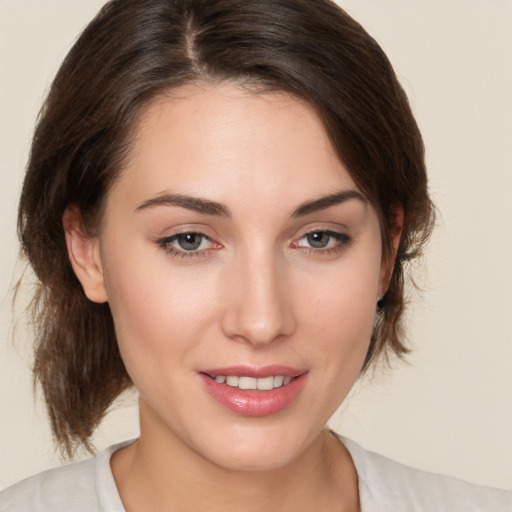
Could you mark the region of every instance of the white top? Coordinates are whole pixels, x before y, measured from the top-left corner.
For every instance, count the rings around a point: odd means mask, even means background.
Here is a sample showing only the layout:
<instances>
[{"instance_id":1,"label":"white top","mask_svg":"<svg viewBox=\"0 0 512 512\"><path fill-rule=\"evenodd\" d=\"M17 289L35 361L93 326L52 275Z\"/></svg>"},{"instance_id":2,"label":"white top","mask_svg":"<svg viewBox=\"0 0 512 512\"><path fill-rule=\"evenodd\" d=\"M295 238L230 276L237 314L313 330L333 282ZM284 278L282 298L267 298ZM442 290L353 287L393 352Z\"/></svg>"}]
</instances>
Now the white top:
<instances>
[{"instance_id":1,"label":"white top","mask_svg":"<svg viewBox=\"0 0 512 512\"><path fill-rule=\"evenodd\" d=\"M512 492L474 485L452 478L410 468L379 455L365 450L356 443L345 438L340 438L352 456L358 475L361 512L512 512ZM0 493L0 512L125 512L110 467L110 456L117 450L131 443L131 441L111 446L90 459L47 471L26 479Z\"/></svg>"}]
</instances>

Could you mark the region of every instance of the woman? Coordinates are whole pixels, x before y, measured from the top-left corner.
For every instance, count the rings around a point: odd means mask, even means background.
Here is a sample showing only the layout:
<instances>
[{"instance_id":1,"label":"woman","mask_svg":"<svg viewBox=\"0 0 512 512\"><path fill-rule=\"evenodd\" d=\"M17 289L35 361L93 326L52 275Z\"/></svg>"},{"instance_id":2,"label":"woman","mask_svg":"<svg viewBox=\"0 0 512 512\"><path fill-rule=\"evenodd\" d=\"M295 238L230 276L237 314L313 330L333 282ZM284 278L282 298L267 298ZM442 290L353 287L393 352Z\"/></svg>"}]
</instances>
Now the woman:
<instances>
[{"instance_id":1,"label":"woman","mask_svg":"<svg viewBox=\"0 0 512 512\"><path fill-rule=\"evenodd\" d=\"M432 208L427 191L422 140L404 94L385 55L361 27L328 1L126 0L108 3L71 49L53 84L36 131L19 209L19 229L24 251L41 283L34 308L39 321L34 372L45 396L55 437L70 455L78 443L89 447L89 438L113 399L133 384L139 393L140 439L110 448L95 458L29 479L6 491L0 499L0 510L197 510L205 506L213 510L427 510L433 501L437 510L504 510L511 505L511 495L411 470L375 455L323 429L361 372L385 354L405 354L399 325L403 307L403 265L418 255L431 230Z\"/></svg>"}]
</instances>

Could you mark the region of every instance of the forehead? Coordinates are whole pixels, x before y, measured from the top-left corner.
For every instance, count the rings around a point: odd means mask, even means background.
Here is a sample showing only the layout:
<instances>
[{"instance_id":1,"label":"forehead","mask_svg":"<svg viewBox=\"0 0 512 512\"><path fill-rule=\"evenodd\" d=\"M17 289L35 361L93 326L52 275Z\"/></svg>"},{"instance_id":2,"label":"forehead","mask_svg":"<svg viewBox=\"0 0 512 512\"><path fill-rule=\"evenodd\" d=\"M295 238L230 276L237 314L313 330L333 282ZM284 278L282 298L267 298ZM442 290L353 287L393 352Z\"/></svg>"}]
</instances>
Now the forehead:
<instances>
[{"instance_id":1,"label":"forehead","mask_svg":"<svg viewBox=\"0 0 512 512\"><path fill-rule=\"evenodd\" d=\"M142 201L150 196L168 191L205 197L228 204L250 193L258 198L259 205L274 201L281 195L280 201L290 200L299 203L311 197L346 188L356 188L348 172L336 154L321 120L313 108L305 102L284 92L254 93L230 83L204 86L189 85L156 97L142 112L135 127L133 145L120 179L113 189L131 190L131 195Z\"/></svg>"}]
</instances>

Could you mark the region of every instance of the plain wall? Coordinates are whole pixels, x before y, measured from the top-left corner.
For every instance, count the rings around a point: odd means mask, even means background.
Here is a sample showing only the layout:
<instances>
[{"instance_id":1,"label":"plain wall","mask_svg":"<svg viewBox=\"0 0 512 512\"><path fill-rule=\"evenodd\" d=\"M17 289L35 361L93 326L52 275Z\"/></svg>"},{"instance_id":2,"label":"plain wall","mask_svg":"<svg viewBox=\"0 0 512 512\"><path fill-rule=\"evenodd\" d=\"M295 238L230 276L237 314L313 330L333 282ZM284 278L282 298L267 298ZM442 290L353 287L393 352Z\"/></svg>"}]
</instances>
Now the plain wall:
<instances>
[{"instance_id":1,"label":"plain wall","mask_svg":"<svg viewBox=\"0 0 512 512\"><path fill-rule=\"evenodd\" d=\"M419 280L425 290L421 300L414 293L407 325L413 351L406 364L396 364L392 370L384 369L359 383L332 422L333 427L366 447L415 466L494 486L512 488L512 270L512 2L505 0L339 0L340 4L377 39L389 56L407 92L425 138L432 194L440 212L436 233L425 259L426 273L420 269ZM23 265L17 262L18 247L15 234L16 209L34 121L50 80L76 35L101 6L103 0L1 0L0 5L0 228L2 244L0 259L0 488L26 476L61 462L52 445L43 407L38 399L33 400L30 370L30 336L20 322L12 344L13 319L21 320L20 313L12 314L12 286ZM129 395L96 434L97 448L137 434L135 397Z\"/></svg>"}]
</instances>

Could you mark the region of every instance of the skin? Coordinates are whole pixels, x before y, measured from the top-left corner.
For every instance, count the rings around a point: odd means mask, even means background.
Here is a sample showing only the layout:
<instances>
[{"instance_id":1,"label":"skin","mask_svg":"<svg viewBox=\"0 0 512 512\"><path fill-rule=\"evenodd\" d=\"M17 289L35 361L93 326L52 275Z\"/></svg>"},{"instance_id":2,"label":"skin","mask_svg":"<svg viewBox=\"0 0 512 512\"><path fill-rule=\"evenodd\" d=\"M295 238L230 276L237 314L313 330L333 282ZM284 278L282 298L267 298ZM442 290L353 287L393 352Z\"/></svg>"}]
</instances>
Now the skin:
<instances>
[{"instance_id":1,"label":"skin","mask_svg":"<svg viewBox=\"0 0 512 512\"><path fill-rule=\"evenodd\" d=\"M70 259L88 297L95 302L109 301L124 363L140 395L140 441L114 454L111 465L126 510L263 510L358 510L357 475L347 450L323 428L358 377L369 343L377 299L386 289L391 263L382 256L381 235L376 212L360 193L333 148L321 122L312 107L284 93L252 94L233 84L187 86L154 99L139 119L134 146L119 180L108 193L98 237L89 238L80 232L80 213L71 206L63 215ZM284 410L262 417L248 417L233 412L210 397L197 373L201 370L242 364L259 367L276 363L306 370L307 380L299 396ZM171 204L177 194L221 204L221 210L195 211L194 202ZM299 207L339 192L350 192L350 198L325 207ZM176 233L201 233L199 249L186 251ZM316 235L326 247L312 246Z\"/></svg>"}]
</instances>

